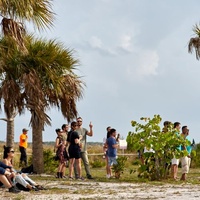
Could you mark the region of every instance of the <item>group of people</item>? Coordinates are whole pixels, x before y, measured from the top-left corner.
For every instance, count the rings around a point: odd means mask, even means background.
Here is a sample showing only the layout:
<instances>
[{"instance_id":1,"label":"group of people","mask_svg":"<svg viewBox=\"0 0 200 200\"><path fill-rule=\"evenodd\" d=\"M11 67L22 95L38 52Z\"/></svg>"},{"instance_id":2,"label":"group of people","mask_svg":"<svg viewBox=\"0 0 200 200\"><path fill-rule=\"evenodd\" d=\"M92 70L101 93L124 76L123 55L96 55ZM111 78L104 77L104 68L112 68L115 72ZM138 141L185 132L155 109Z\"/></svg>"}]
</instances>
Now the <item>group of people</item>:
<instances>
[{"instance_id":1,"label":"group of people","mask_svg":"<svg viewBox=\"0 0 200 200\"><path fill-rule=\"evenodd\" d=\"M168 163L166 163L166 169L170 171L171 168L171 177L175 180L179 179L178 178L178 170L179 162L181 165L181 172L182 174L180 180L186 181L186 175L188 174L190 166L191 160L191 155L192 149L194 145L194 139L192 142L189 136L189 130L187 126L182 126L181 128L181 123L179 122L172 123L168 121L165 121L163 124L164 126L162 130L162 132L163 134L167 132L168 132L169 126L170 128L172 124L174 129L177 137L182 137L183 139L188 141L188 145L181 145L177 147L177 150L182 151L187 151L187 155L178 158L175 156L172 158L170 164ZM154 149L150 148L150 149L145 148L142 150L138 150L138 157L144 165L145 161L142 155L145 153L150 153L148 152L155 153ZM140 140L143 141L143 139Z\"/></svg>"},{"instance_id":2,"label":"group of people","mask_svg":"<svg viewBox=\"0 0 200 200\"><path fill-rule=\"evenodd\" d=\"M65 178L66 176L65 177L66 166L68 166L68 161L69 163L69 178L70 180L75 179L73 178L83 180L81 165L81 161L82 159L85 169L86 173L86 177L89 179L93 179L90 172L89 161L87 153L87 136L93 136L93 126L91 122L90 122L89 126L89 130L85 128L82 127L83 119L79 116L76 121L74 121L70 124L71 128L70 132L69 130L69 126L68 124L64 124L62 125L62 129L56 129L57 137L56 136L55 147L56 157L59 161L59 164L56 178ZM73 174L74 171L74 176Z\"/></svg>"}]
</instances>

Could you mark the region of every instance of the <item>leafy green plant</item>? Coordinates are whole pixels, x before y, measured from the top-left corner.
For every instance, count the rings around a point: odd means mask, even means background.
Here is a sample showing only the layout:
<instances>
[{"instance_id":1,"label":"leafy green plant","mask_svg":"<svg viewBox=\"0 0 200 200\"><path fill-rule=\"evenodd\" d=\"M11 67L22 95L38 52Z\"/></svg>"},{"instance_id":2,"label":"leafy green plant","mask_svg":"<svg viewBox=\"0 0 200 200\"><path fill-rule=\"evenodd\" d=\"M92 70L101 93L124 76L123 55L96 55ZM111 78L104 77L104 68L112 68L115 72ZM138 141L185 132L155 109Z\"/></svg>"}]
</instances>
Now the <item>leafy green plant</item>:
<instances>
[{"instance_id":1,"label":"leafy green plant","mask_svg":"<svg viewBox=\"0 0 200 200\"><path fill-rule=\"evenodd\" d=\"M160 115L155 115L152 119L145 117L140 118L144 122L140 123L133 121L131 123L134 129L133 132L129 132L127 138L128 149L134 151L142 150L141 151L145 149L154 151L152 152L143 153L142 157L143 161L139 166L138 171L138 176L141 177L147 178L151 180L159 180L167 177L168 172L171 159L174 157L179 158L187 155L187 150L182 151L178 148L181 145L189 145L188 141L184 140L184 138L180 136L174 128L172 123L169 124L163 133L160 124L162 120Z\"/></svg>"},{"instance_id":2,"label":"leafy green plant","mask_svg":"<svg viewBox=\"0 0 200 200\"><path fill-rule=\"evenodd\" d=\"M118 178L120 178L120 175L124 172L125 166L125 164L128 158L125 156L121 156L117 158L117 164L114 164L112 167L113 172L115 173L115 177Z\"/></svg>"},{"instance_id":3,"label":"leafy green plant","mask_svg":"<svg viewBox=\"0 0 200 200\"><path fill-rule=\"evenodd\" d=\"M93 169L94 168L100 168L105 166L105 162L103 162L100 160L95 160L90 163Z\"/></svg>"},{"instance_id":4,"label":"leafy green plant","mask_svg":"<svg viewBox=\"0 0 200 200\"><path fill-rule=\"evenodd\" d=\"M50 149L45 149L43 153L44 161L44 167L45 173L51 173L55 171L55 168L59 167L58 166L58 162L54 160L55 155L54 154L52 150Z\"/></svg>"}]
</instances>

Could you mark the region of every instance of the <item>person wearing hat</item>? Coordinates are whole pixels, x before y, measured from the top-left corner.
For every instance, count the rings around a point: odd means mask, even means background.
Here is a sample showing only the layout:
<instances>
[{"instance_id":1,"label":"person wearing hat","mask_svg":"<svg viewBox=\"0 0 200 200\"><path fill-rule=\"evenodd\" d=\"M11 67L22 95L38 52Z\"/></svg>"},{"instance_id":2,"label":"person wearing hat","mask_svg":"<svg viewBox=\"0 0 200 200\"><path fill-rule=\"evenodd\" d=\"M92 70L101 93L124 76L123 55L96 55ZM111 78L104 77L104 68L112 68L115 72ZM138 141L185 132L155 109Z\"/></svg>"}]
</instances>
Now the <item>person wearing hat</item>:
<instances>
[{"instance_id":1,"label":"person wearing hat","mask_svg":"<svg viewBox=\"0 0 200 200\"><path fill-rule=\"evenodd\" d=\"M28 130L25 128L22 129L22 134L20 136L19 149L21 154L20 159L20 168L22 165L24 161L25 166L27 166L27 156L26 151L28 143L27 140L28 142L28 138L27 134Z\"/></svg>"}]
</instances>

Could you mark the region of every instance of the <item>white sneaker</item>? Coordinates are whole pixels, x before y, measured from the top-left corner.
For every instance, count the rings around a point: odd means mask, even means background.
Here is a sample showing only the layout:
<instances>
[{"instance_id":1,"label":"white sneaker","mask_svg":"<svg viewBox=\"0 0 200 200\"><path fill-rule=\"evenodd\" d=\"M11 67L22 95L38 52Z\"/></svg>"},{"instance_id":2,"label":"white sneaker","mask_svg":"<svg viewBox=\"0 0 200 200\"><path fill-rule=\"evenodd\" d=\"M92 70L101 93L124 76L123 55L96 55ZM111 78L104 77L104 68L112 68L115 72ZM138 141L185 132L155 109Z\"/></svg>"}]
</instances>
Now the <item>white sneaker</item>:
<instances>
[{"instance_id":1,"label":"white sneaker","mask_svg":"<svg viewBox=\"0 0 200 200\"><path fill-rule=\"evenodd\" d=\"M109 179L110 178L110 174L108 174L105 176Z\"/></svg>"}]
</instances>

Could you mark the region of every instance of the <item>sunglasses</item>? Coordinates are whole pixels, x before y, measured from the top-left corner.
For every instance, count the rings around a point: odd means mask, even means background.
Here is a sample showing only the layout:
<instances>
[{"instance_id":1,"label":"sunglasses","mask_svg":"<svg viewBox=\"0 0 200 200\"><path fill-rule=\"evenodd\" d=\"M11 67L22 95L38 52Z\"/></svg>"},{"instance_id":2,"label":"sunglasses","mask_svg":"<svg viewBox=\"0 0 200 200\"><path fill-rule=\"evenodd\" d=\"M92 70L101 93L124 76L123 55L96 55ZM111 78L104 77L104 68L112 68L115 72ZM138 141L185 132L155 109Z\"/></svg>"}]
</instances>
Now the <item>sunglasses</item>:
<instances>
[{"instance_id":1,"label":"sunglasses","mask_svg":"<svg viewBox=\"0 0 200 200\"><path fill-rule=\"evenodd\" d=\"M9 152L13 153L16 151L13 150Z\"/></svg>"},{"instance_id":2,"label":"sunglasses","mask_svg":"<svg viewBox=\"0 0 200 200\"><path fill-rule=\"evenodd\" d=\"M83 122L81 121L76 121L79 122Z\"/></svg>"}]
</instances>

